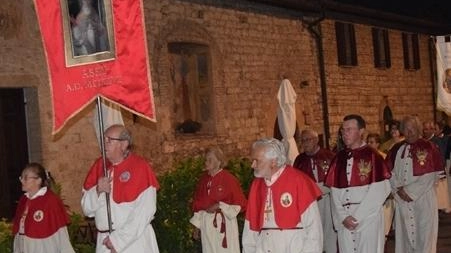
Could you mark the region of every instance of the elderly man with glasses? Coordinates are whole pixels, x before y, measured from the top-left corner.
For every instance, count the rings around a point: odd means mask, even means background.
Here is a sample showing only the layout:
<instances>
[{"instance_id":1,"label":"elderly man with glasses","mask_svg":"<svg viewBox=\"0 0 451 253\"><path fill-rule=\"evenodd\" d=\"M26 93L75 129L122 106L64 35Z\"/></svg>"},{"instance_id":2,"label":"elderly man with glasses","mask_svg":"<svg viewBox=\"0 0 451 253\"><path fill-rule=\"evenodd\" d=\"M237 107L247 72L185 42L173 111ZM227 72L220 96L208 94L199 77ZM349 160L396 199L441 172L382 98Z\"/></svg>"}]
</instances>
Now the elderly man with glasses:
<instances>
[{"instance_id":1,"label":"elderly man with glasses","mask_svg":"<svg viewBox=\"0 0 451 253\"><path fill-rule=\"evenodd\" d=\"M130 148L132 141L130 132L123 125L113 125L106 130L104 134L107 176L104 176L102 158L97 159L91 168L84 182L81 204L84 214L89 217L94 217L98 232L96 252L101 253L119 252L130 253L142 252L155 253L159 252L155 234L150 223L153 219L156 211L156 192L159 186L155 175L147 160L131 152ZM112 226L112 231L109 227L107 197L109 197Z\"/></svg>"},{"instance_id":2,"label":"elderly man with glasses","mask_svg":"<svg viewBox=\"0 0 451 253\"><path fill-rule=\"evenodd\" d=\"M335 155L332 151L320 147L318 134L315 130L307 129L302 131L298 140L302 148L303 152L297 156L294 162L293 167L298 169L307 174L310 178L316 182L322 193L321 197L318 201L318 205L320 212L323 229L323 243L324 252L329 253L337 253L337 234L333 227L331 210L330 189L329 187L324 186L324 180L329 168L331 161Z\"/></svg>"}]
</instances>

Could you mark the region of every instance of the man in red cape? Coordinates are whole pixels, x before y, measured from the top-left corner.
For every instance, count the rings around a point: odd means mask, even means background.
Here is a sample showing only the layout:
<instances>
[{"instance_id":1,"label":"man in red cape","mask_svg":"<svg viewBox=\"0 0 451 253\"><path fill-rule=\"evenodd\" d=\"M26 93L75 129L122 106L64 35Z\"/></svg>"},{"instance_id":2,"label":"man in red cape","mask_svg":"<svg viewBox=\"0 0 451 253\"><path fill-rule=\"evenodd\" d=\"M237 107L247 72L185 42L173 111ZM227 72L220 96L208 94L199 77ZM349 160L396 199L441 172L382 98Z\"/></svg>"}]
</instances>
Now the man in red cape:
<instances>
[{"instance_id":1,"label":"man in red cape","mask_svg":"<svg viewBox=\"0 0 451 253\"><path fill-rule=\"evenodd\" d=\"M352 114L344 117L342 128L343 141L346 146L344 150L339 151L331 164L328 175L326 177L325 184L331 188L332 205L334 225L338 235L339 252L350 252L383 253L385 240L384 231L384 216L382 207L385 200L390 192L390 186L389 179L391 175L381 155L375 150L366 144L362 139L366 124L363 118L359 115Z\"/></svg>"},{"instance_id":2,"label":"man in red cape","mask_svg":"<svg viewBox=\"0 0 451 253\"><path fill-rule=\"evenodd\" d=\"M315 130L307 129L301 132L299 141L302 146L303 152L297 156L294 162L293 167L305 172L312 180L314 180L322 192L321 198L318 201L318 205L320 212L323 229L323 235L324 251L327 253L337 253L337 234L333 226L331 210L330 188L325 186L324 185L324 180L330 166L330 164L335 155L332 151L319 147L319 141L318 134Z\"/></svg>"},{"instance_id":3,"label":"man in red cape","mask_svg":"<svg viewBox=\"0 0 451 253\"><path fill-rule=\"evenodd\" d=\"M435 185L437 181L439 173L443 172L443 160L437 146L431 142L421 138L422 130L422 125L417 116L406 116L401 123L401 131L405 137L405 141L396 144L389 152L386 159L388 165L392 171L393 176L390 180L392 190L395 202L395 252L436 252L436 248L438 232L438 211Z\"/></svg>"},{"instance_id":4,"label":"man in red cape","mask_svg":"<svg viewBox=\"0 0 451 253\"><path fill-rule=\"evenodd\" d=\"M155 234L151 224L156 210L156 192L159 187L155 174L146 160L130 151L132 140L130 132L123 125L114 125L105 130L105 150L107 160L106 167L108 171L108 177L104 177L102 157L98 159L91 168L84 182L81 204L83 211L86 216L95 218L96 227L98 231L96 253L102 253L118 252L125 253L134 253L138 252L159 253ZM106 193L109 193L111 211L112 231L110 234L107 216Z\"/></svg>"},{"instance_id":5,"label":"man in red cape","mask_svg":"<svg viewBox=\"0 0 451 253\"><path fill-rule=\"evenodd\" d=\"M281 141L274 139L260 139L253 144L251 156L255 179L252 183L249 195L242 241L244 253L267 252L287 253L302 252L321 253L323 246L321 219L316 199L321 195L320 189L307 175L287 164L286 149Z\"/></svg>"}]
</instances>

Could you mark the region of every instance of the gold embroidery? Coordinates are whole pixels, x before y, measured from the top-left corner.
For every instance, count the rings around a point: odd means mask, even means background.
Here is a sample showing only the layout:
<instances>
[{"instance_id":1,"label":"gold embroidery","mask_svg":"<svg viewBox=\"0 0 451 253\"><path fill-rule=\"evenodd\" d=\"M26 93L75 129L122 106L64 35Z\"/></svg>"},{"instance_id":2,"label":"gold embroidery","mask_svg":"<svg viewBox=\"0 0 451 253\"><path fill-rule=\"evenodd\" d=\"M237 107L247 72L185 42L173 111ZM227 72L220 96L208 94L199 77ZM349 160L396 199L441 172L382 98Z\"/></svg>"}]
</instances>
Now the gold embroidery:
<instances>
[{"instance_id":1,"label":"gold embroidery","mask_svg":"<svg viewBox=\"0 0 451 253\"><path fill-rule=\"evenodd\" d=\"M362 181L367 179L370 172L371 172L372 168L371 161L365 162L365 160L361 159L360 160L359 164L358 162L359 174L360 178Z\"/></svg>"},{"instance_id":2,"label":"gold embroidery","mask_svg":"<svg viewBox=\"0 0 451 253\"><path fill-rule=\"evenodd\" d=\"M420 165L423 166L425 165L427 154L428 156L428 152L425 150L421 150L421 149L416 152L416 156L418 160Z\"/></svg>"},{"instance_id":3,"label":"gold embroidery","mask_svg":"<svg viewBox=\"0 0 451 253\"><path fill-rule=\"evenodd\" d=\"M320 162L320 166L323 171L326 172L329 170L329 162L326 160L324 160Z\"/></svg>"}]
</instances>

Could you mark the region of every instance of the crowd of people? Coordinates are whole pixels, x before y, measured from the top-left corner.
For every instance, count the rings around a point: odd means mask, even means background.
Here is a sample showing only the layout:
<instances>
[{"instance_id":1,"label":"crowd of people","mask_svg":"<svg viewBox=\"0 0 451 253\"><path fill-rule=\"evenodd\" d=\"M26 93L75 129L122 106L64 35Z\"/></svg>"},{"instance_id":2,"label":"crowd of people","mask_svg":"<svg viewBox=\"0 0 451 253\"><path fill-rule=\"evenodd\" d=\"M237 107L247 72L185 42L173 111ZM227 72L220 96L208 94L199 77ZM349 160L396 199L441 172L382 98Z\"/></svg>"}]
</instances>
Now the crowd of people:
<instances>
[{"instance_id":1,"label":"crowd of people","mask_svg":"<svg viewBox=\"0 0 451 253\"><path fill-rule=\"evenodd\" d=\"M291 165L287 157L287 151L282 142L274 138L263 138L255 141L250 148L251 167L254 175L248 196L244 194L239 181L226 167L225 153L218 147L208 148L205 153L204 172L199 179L192 200L193 217L189 220L193 227L192 239L201 240L203 253L261 253L266 252L289 253L351 253L383 253L387 234L395 229L395 253L425 252L430 253L436 252L438 228L438 211L451 212L446 170L451 145L442 128L433 122L421 122L417 116L406 116L400 121L393 121L390 127L390 139L383 143L380 134L367 132L365 120L359 115L351 114L344 117L339 132L340 146L333 151L320 147L318 133L310 128L301 131L297 141L302 151ZM97 231L96 252L142 252L155 253L159 252L156 236L151 223L157 210L157 192L159 185L155 174L149 162L132 151L132 135L123 125L113 125L104 132L105 158L100 157L92 165L83 184L81 204L85 216L94 218ZM60 198L50 190L51 178L46 169L38 163L31 163L25 167L20 178L22 189L25 193L19 202L13 222L14 253L69 253L74 252L70 242L67 227L69 221L66 210ZM244 219L241 239L237 218L242 212Z\"/></svg>"}]
</instances>

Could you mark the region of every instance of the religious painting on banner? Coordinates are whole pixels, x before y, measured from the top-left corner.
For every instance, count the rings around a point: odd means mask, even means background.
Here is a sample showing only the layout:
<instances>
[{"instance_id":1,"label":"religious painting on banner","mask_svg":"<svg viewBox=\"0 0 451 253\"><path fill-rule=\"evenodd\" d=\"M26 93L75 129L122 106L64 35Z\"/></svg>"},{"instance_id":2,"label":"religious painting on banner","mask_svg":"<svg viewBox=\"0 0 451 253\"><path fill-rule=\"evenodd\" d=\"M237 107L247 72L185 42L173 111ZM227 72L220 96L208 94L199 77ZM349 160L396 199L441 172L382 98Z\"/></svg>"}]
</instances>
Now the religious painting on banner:
<instances>
[{"instance_id":1,"label":"religious painting on banner","mask_svg":"<svg viewBox=\"0 0 451 253\"><path fill-rule=\"evenodd\" d=\"M65 52L66 66L71 66L84 64L101 61L114 60L115 53L113 27L111 8L111 4L110 0L61 0L64 42Z\"/></svg>"},{"instance_id":2,"label":"religious painting on banner","mask_svg":"<svg viewBox=\"0 0 451 253\"><path fill-rule=\"evenodd\" d=\"M437 64L437 109L446 113L446 114L451 116L451 36L437 36L436 40L437 58L436 56Z\"/></svg>"},{"instance_id":3,"label":"religious painting on banner","mask_svg":"<svg viewBox=\"0 0 451 253\"><path fill-rule=\"evenodd\" d=\"M155 121L155 113L151 83L150 71L142 0L124 0L120 1L106 0L34 0L44 47L49 75L52 98L54 119L53 124L53 133L58 132L67 122L71 118L99 96L149 120Z\"/></svg>"}]
</instances>

